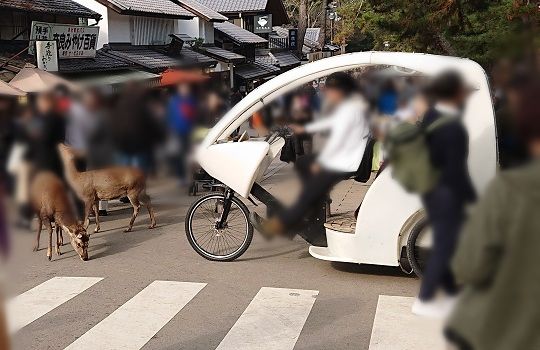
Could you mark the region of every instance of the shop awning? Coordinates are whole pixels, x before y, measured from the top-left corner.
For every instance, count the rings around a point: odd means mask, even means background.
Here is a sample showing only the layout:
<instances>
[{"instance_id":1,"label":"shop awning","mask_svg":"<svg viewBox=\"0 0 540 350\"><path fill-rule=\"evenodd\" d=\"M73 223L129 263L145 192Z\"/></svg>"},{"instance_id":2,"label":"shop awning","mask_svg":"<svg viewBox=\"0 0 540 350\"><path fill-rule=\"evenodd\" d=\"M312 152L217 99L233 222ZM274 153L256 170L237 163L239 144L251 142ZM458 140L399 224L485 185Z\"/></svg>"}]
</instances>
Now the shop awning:
<instances>
[{"instance_id":1,"label":"shop awning","mask_svg":"<svg viewBox=\"0 0 540 350\"><path fill-rule=\"evenodd\" d=\"M0 96L22 96L26 95L26 93L16 88L11 86L7 83L1 80L0 81Z\"/></svg>"},{"instance_id":2,"label":"shop awning","mask_svg":"<svg viewBox=\"0 0 540 350\"><path fill-rule=\"evenodd\" d=\"M183 83L195 83L204 81L210 78L209 77L199 72L188 71L176 70L167 70L161 74L161 86L168 86L175 85Z\"/></svg>"},{"instance_id":3,"label":"shop awning","mask_svg":"<svg viewBox=\"0 0 540 350\"><path fill-rule=\"evenodd\" d=\"M30 93L35 93L49 91L60 85L64 86L71 90L75 91L79 89L78 86L62 78L50 73L37 68L32 68L26 67L21 69L9 83L9 85L25 92Z\"/></svg>"}]
</instances>

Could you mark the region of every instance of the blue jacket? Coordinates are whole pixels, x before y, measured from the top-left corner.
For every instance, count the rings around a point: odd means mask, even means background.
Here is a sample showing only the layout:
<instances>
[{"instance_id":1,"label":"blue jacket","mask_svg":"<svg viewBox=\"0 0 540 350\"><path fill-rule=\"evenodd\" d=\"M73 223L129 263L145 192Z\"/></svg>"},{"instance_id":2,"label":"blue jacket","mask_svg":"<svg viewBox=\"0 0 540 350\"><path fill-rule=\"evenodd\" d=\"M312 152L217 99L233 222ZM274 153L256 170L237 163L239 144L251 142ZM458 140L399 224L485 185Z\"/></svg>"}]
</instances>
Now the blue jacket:
<instances>
[{"instance_id":1,"label":"blue jacket","mask_svg":"<svg viewBox=\"0 0 540 350\"><path fill-rule=\"evenodd\" d=\"M167 110L167 120L169 127L179 135L186 135L191 132L196 116L196 106L194 98L190 97L184 97L177 95L170 98Z\"/></svg>"}]
</instances>

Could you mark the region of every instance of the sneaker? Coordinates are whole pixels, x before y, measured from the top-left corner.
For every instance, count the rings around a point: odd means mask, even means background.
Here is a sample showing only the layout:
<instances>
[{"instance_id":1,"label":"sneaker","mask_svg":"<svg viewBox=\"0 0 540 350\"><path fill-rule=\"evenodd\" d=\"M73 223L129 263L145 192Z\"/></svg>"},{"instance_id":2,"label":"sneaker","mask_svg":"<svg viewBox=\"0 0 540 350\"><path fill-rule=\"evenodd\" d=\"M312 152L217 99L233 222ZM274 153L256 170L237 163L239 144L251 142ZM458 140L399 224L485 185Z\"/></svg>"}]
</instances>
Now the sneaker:
<instances>
[{"instance_id":1,"label":"sneaker","mask_svg":"<svg viewBox=\"0 0 540 350\"><path fill-rule=\"evenodd\" d=\"M448 306L441 302L437 300L423 301L417 298L414 302L411 310L413 314L433 319L443 320L447 317L449 313Z\"/></svg>"},{"instance_id":2,"label":"sneaker","mask_svg":"<svg viewBox=\"0 0 540 350\"><path fill-rule=\"evenodd\" d=\"M264 219L256 213L255 212L251 212L249 216L249 220L250 222L253 226L266 240L270 240L274 238L277 234L278 233L270 229L269 221L265 219Z\"/></svg>"},{"instance_id":3,"label":"sneaker","mask_svg":"<svg viewBox=\"0 0 540 350\"><path fill-rule=\"evenodd\" d=\"M442 303L444 308L446 309L447 315L450 315L454 310L457 304L458 300L458 296L457 295L453 295L451 296L447 296L441 300L441 304Z\"/></svg>"}]
</instances>

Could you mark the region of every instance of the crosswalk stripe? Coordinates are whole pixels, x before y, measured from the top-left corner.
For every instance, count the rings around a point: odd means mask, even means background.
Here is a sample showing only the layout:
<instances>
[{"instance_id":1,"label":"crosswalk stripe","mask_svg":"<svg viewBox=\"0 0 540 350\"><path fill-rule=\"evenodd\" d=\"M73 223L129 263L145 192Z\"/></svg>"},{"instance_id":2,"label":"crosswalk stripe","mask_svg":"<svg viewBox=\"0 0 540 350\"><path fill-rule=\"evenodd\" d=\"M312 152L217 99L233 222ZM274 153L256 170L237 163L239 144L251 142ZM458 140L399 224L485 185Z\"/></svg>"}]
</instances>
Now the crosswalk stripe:
<instances>
[{"instance_id":1,"label":"crosswalk stripe","mask_svg":"<svg viewBox=\"0 0 540 350\"><path fill-rule=\"evenodd\" d=\"M7 306L7 314L10 334L15 332L51 311L84 291L103 279L102 278L92 277L54 277L8 301Z\"/></svg>"},{"instance_id":2,"label":"crosswalk stripe","mask_svg":"<svg viewBox=\"0 0 540 350\"><path fill-rule=\"evenodd\" d=\"M369 350L432 350L445 349L445 344L442 334L442 322L412 314L411 308L415 298L408 297L380 295L378 301L377 308L370 341Z\"/></svg>"},{"instance_id":3,"label":"crosswalk stripe","mask_svg":"<svg viewBox=\"0 0 540 350\"><path fill-rule=\"evenodd\" d=\"M66 348L71 350L102 349L112 350L121 349L140 349L192 299L205 287L206 283L199 283L168 281L154 281L144 289L75 341Z\"/></svg>"},{"instance_id":4,"label":"crosswalk stripe","mask_svg":"<svg viewBox=\"0 0 540 350\"><path fill-rule=\"evenodd\" d=\"M293 349L315 301L318 291L308 290L274 288L262 287L258 293L219 345L216 350L263 350L282 350Z\"/></svg>"}]
</instances>

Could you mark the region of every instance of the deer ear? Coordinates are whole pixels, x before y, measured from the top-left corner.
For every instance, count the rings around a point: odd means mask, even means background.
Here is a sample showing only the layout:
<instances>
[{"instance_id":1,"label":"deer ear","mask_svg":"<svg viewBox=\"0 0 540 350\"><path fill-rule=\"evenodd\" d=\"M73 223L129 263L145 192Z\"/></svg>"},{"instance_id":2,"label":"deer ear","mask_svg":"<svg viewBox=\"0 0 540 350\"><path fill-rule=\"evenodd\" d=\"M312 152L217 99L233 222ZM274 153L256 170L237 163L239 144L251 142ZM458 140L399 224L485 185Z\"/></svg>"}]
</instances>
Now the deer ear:
<instances>
[{"instance_id":1,"label":"deer ear","mask_svg":"<svg viewBox=\"0 0 540 350\"><path fill-rule=\"evenodd\" d=\"M74 231L70 230L67 226L63 225L62 228L71 236L72 236L76 233Z\"/></svg>"}]
</instances>

